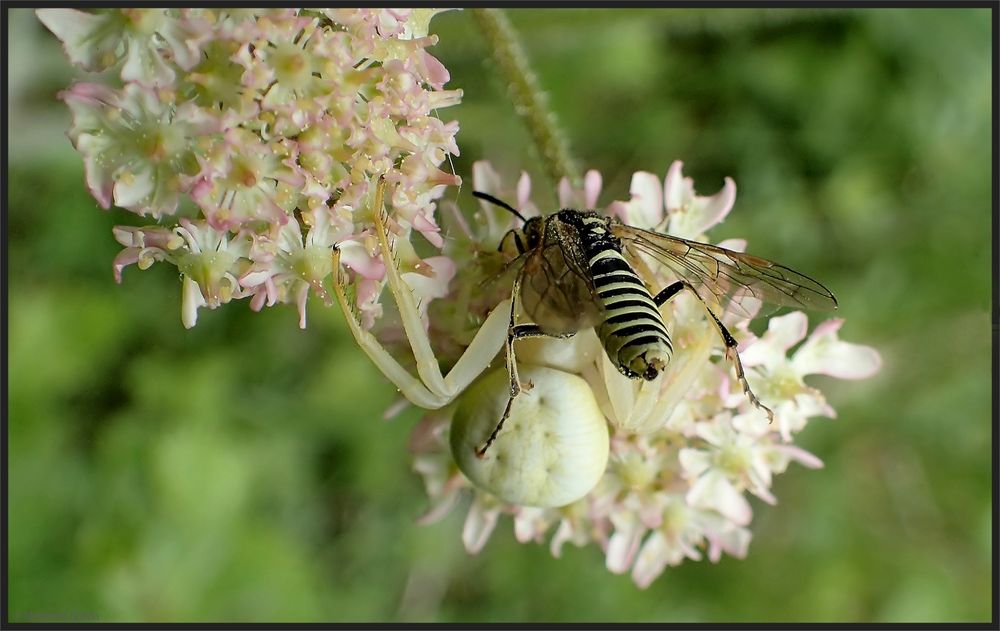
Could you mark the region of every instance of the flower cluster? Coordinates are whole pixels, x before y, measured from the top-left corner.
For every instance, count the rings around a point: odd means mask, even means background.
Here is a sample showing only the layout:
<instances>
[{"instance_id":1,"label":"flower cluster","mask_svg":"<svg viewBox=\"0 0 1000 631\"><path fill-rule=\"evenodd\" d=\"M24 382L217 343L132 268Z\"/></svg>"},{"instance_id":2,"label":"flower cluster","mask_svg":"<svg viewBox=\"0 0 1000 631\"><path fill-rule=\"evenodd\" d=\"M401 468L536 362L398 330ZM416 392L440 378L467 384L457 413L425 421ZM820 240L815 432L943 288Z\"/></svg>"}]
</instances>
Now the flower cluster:
<instances>
[{"instance_id":1,"label":"flower cluster","mask_svg":"<svg viewBox=\"0 0 1000 631\"><path fill-rule=\"evenodd\" d=\"M422 521L433 522L471 494L462 540L470 553L482 549L503 514L512 515L518 541L548 541L556 557L565 543L601 545L609 571L630 574L637 585L647 587L665 568L692 559L746 555L752 512L747 493L772 504L771 479L793 462L816 468L822 462L792 443L811 417L836 415L821 393L804 382L811 373L858 380L875 374L881 362L875 350L839 340L840 319L827 320L809 332L806 316L799 311L771 319L759 338L748 326L760 304L737 298L720 317L736 339L747 378L736 377L715 324L697 297L682 291L661 308L675 349L669 365L656 381L629 380L612 365L593 329L566 339L536 338L518 342L516 362L526 393L511 401L507 365L490 369L508 334L512 268L497 249L516 219L486 204L470 219L450 203L437 213L443 191L461 180L441 167L457 151L457 123L438 120L435 110L459 103L461 91L444 89L450 74L426 49L438 40L427 31L435 10L128 9L87 12L70 9L39 9L37 16L62 42L72 63L120 79L120 84L77 83L61 94L74 115L69 137L84 159L87 187L104 209L113 204L156 222L153 226L115 226L114 237L124 248L112 264L117 282L132 263L145 270L159 260L177 267L182 281L182 323L194 327L199 310L246 298L253 309L294 301L303 328L310 294L331 304L330 279L357 343L409 400L430 410L413 431L411 447L432 504ZM663 181L651 173L635 173L628 200L611 202L602 211L629 225L697 241L727 216L735 200L736 186L729 178L716 196L700 197L675 161ZM539 215L527 174L508 192L487 162L473 167L474 189L513 201L524 216ZM563 180L557 192L561 207L599 209L601 175L591 170L579 191ZM395 299L401 326L372 334L386 284ZM677 278L638 252L637 269L650 286L665 287ZM506 401L510 419L489 453L479 450ZM775 413L773 422L746 396L748 387ZM418 378L396 360L412 350ZM344 285L334 261L342 262L353 280ZM747 244L732 239L719 245L740 251Z\"/></svg>"},{"instance_id":2,"label":"flower cluster","mask_svg":"<svg viewBox=\"0 0 1000 631\"><path fill-rule=\"evenodd\" d=\"M69 137L84 159L87 187L104 209L115 205L159 223L143 227L116 227L115 236L125 248L113 263L117 280L131 262L144 269L157 260L177 265L183 280L182 321L187 328L195 325L199 307L214 308L233 299L248 298L254 310L280 302L295 302L304 328L306 299L312 293L330 301L323 284L333 272L330 246L339 244L343 263L354 273L358 305L369 328L377 316L385 266L373 245L371 211L372 182L383 176L388 185L389 226L406 242L415 230L436 249L443 245L435 215L438 198L460 178L440 169L450 153L456 155L457 122L444 123L432 113L460 101L461 91L443 89L450 74L426 49L438 40L427 32L434 10L131 9L85 12L72 9L39 9L36 15L62 42L69 59L86 70L120 77L121 86L79 82L60 94L74 114ZM450 279L442 266L423 262L410 248L401 259L408 271L422 273L438 294Z\"/></svg>"},{"instance_id":3,"label":"flower cluster","mask_svg":"<svg viewBox=\"0 0 1000 631\"><path fill-rule=\"evenodd\" d=\"M810 417L836 415L819 390L804 383L809 374L825 374L844 379L865 379L879 370L880 358L874 349L838 340L842 319L827 320L807 335L807 317L800 311L770 319L766 333L758 337L748 328L749 316L726 312L722 317L737 339L750 386L774 413L774 422L749 402L724 356L722 340L699 302L683 292L662 308L676 349L666 373L655 382L635 382L619 374L609 362L596 335L587 330L568 340L528 340L517 344L517 359L522 373L536 365L555 369L539 375L571 374L586 380L610 433L610 451L596 485L580 499L563 506L520 506L470 483L461 453L448 440L460 420L447 410L429 413L415 429L411 441L416 470L423 476L431 507L421 522L434 522L456 505L463 494L472 494L462 539L470 553L482 549L502 514L512 515L515 537L522 542L548 540L553 555L558 557L563 545L595 543L605 551L607 568L614 573L630 573L637 586L646 587L667 567L706 556L716 562L723 552L741 558L747 553L752 515L747 493L773 505L772 478L793 462L812 468L823 466L819 459L791 443ZM728 177L722 190L712 197L698 196L676 161L663 180L643 171L633 175L630 200L610 203L604 211L634 226L704 242L705 232L725 218L735 201L735 184ZM452 255L473 252L481 259L511 225L484 205L473 226L463 224ZM602 179L592 170L579 192L563 181L558 194L561 207L596 208ZM475 313L482 305L459 291L439 303L436 315L455 318L454 313ZM505 198L496 173L482 162L474 172L475 188ZM531 182L525 174L509 197L524 214L538 213L530 197ZM462 277L462 273L492 275L490 265L462 266L457 288L475 280ZM650 266L661 287L672 281L667 270ZM746 243L730 240L719 245L739 251ZM569 422L578 426L584 420L575 409ZM499 401L503 402L506 379L499 379ZM536 383L532 389L545 391L549 384ZM515 474L525 480L522 461ZM545 440L536 431L530 441ZM501 464L490 464L492 476ZM504 430L515 441L515 430Z\"/></svg>"}]
</instances>

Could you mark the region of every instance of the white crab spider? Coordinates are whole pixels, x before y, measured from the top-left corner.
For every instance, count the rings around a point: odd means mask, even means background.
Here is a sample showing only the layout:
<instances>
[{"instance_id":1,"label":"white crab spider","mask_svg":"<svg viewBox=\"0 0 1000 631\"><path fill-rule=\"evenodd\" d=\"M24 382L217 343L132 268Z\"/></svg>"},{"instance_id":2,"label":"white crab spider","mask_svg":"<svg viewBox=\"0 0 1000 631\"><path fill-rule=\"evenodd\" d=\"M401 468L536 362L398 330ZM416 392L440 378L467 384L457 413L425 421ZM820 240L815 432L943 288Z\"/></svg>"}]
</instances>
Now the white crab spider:
<instances>
[{"instance_id":1,"label":"white crab spider","mask_svg":"<svg viewBox=\"0 0 1000 631\"><path fill-rule=\"evenodd\" d=\"M510 503L537 506L560 506L582 497L597 483L606 466L609 448L607 422L629 433L648 433L664 426L708 362L717 334L705 320L694 322L688 345L679 347L668 372L654 382L627 379L609 360L593 330L588 328L570 339L541 338L524 340L517 362L535 388L525 389L516 404L503 446L483 459L476 448L501 412L509 391L505 368L499 368L470 390L457 409L451 443L453 455L462 470L476 485ZM381 178L375 188L372 214L389 288L398 306L406 338L416 360L417 377L408 372L371 333L363 329L347 299L339 267L340 251L334 250L335 277L334 290L355 340L380 370L412 404L431 410L450 405L493 362L507 339L512 301L504 300L492 310L470 344L446 376L442 374L410 288L400 274L386 228L384 197L385 183ZM648 269L640 272L652 276Z\"/></svg>"},{"instance_id":2,"label":"white crab spider","mask_svg":"<svg viewBox=\"0 0 1000 631\"><path fill-rule=\"evenodd\" d=\"M510 300L504 300L492 310L470 344L447 375L443 375L432 349L411 290L401 276L386 232L384 200L385 180L380 178L375 188L373 210L376 235L386 271L389 288L398 307L405 334L416 361L417 377L409 373L381 344L372 334L361 327L346 297L340 271L340 250L334 249L334 288L336 297L345 315L349 327L357 343L381 371L411 403L425 409L436 409L448 405L479 375L484 372L499 352L507 336L510 306Z\"/></svg>"}]
</instances>

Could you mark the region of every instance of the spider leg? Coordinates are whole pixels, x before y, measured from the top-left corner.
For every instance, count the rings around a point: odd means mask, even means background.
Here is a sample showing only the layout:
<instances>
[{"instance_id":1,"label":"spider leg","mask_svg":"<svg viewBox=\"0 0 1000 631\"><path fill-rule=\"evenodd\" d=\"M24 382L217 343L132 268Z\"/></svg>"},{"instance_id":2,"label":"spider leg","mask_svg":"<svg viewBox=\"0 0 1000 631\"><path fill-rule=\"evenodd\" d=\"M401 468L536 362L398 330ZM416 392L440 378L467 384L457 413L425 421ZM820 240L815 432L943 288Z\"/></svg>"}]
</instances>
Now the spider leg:
<instances>
[{"instance_id":1,"label":"spider leg","mask_svg":"<svg viewBox=\"0 0 1000 631\"><path fill-rule=\"evenodd\" d=\"M372 214L376 229L376 234L386 271L386 277L391 292L398 306L403 328L417 362L417 371L421 380L432 393L443 398L451 395L442 375L419 314L412 292L401 277L387 232L388 215L383 202L386 185L384 177L380 177L375 188Z\"/></svg>"},{"instance_id":2,"label":"spider leg","mask_svg":"<svg viewBox=\"0 0 1000 631\"><path fill-rule=\"evenodd\" d=\"M346 294L345 283L340 266L341 251L334 246L332 254L334 266L333 286L335 297L344 312L349 328L357 343L379 369L411 403L426 409L436 409L448 404L472 382L494 359L502 346L507 325L505 321L507 302L503 301L492 310L469 345L447 375L443 376L420 318L412 291L401 277L385 230L386 218L382 204L385 186L384 180L380 179L375 188L374 209L376 232L386 269L386 275L391 292L399 308L406 336L417 363L418 378L411 375L373 335L362 327Z\"/></svg>"}]
</instances>

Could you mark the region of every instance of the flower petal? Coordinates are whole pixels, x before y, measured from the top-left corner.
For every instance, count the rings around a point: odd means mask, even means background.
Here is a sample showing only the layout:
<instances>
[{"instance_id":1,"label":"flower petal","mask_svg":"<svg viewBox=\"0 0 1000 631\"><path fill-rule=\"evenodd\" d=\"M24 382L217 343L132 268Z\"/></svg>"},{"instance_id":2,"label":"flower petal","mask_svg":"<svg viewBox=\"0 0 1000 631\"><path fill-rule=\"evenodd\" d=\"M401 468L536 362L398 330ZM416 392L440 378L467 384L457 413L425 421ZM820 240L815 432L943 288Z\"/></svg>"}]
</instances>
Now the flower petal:
<instances>
[{"instance_id":1,"label":"flower petal","mask_svg":"<svg viewBox=\"0 0 1000 631\"><path fill-rule=\"evenodd\" d=\"M102 35L101 31L112 18L110 14L94 14L72 9L49 8L36 10L36 15L43 24L59 38L70 61L90 71L99 71L105 69L114 59L114 48L118 41L118 37L112 37L113 29L109 29Z\"/></svg>"},{"instance_id":2,"label":"flower petal","mask_svg":"<svg viewBox=\"0 0 1000 631\"><path fill-rule=\"evenodd\" d=\"M471 554L477 554L484 547L496 525L501 510L495 507L487 508L482 500L477 496L470 509L463 527L462 540L467 551Z\"/></svg>"},{"instance_id":3,"label":"flower petal","mask_svg":"<svg viewBox=\"0 0 1000 631\"><path fill-rule=\"evenodd\" d=\"M650 229L658 225L663 220L663 197L659 178L654 174L647 172L636 172L632 178L630 188L631 199L626 204L624 221L628 224L639 228Z\"/></svg>"},{"instance_id":4,"label":"flower petal","mask_svg":"<svg viewBox=\"0 0 1000 631\"><path fill-rule=\"evenodd\" d=\"M551 509L535 507L521 506L514 517L514 525L515 537L521 544L533 541L540 543L551 524L550 516Z\"/></svg>"},{"instance_id":5,"label":"flower petal","mask_svg":"<svg viewBox=\"0 0 1000 631\"><path fill-rule=\"evenodd\" d=\"M686 476L690 478L696 478L706 471L707 471L711 464L711 459L710 455L707 451L690 448L682 448L679 453L678 458Z\"/></svg>"},{"instance_id":6,"label":"flower petal","mask_svg":"<svg viewBox=\"0 0 1000 631\"><path fill-rule=\"evenodd\" d=\"M711 470L697 479L687 494L686 499L689 504L697 508L714 509L738 525L746 525L750 523L752 516L751 506L744 496L739 492L722 472Z\"/></svg>"},{"instance_id":7,"label":"flower petal","mask_svg":"<svg viewBox=\"0 0 1000 631\"><path fill-rule=\"evenodd\" d=\"M344 265L363 277L372 280L381 280L385 275L385 267L380 258L369 256L368 252L362 244L356 241L345 241L337 245L341 252L341 259Z\"/></svg>"},{"instance_id":8,"label":"flower petal","mask_svg":"<svg viewBox=\"0 0 1000 631\"><path fill-rule=\"evenodd\" d=\"M734 238L721 241L717 244L717 246L737 252L745 252L747 245L747 239Z\"/></svg>"},{"instance_id":9,"label":"flower petal","mask_svg":"<svg viewBox=\"0 0 1000 631\"><path fill-rule=\"evenodd\" d=\"M207 305L198 283L193 280L189 275L184 275L182 286L182 303L181 307L182 323L185 328L191 328L195 326L197 322L197 310L201 307Z\"/></svg>"},{"instance_id":10,"label":"flower petal","mask_svg":"<svg viewBox=\"0 0 1000 631\"><path fill-rule=\"evenodd\" d=\"M630 511L611 513L611 519L615 527L615 531L608 542L606 553L606 566L609 571L618 574L626 573L632 564L646 530L634 512Z\"/></svg>"},{"instance_id":11,"label":"flower petal","mask_svg":"<svg viewBox=\"0 0 1000 631\"><path fill-rule=\"evenodd\" d=\"M115 258L113 262L113 270L115 281L120 284L122 281L122 270L129 265L138 263L140 248L130 247L122 250Z\"/></svg>"},{"instance_id":12,"label":"flower petal","mask_svg":"<svg viewBox=\"0 0 1000 631\"><path fill-rule=\"evenodd\" d=\"M516 191L517 206L520 208L527 208L531 203L531 180L529 174L523 170L517 182Z\"/></svg>"},{"instance_id":13,"label":"flower petal","mask_svg":"<svg viewBox=\"0 0 1000 631\"><path fill-rule=\"evenodd\" d=\"M424 262L432 269L432 276L409 272L403 273L402 277L411 288L422 315L426 312L428 305L433 299L445 297L448 293L449 284L454 277L457 269L455 262L447 256L425 258Z\"/></svg>"},{"instance_id":14,"label":"flower petal","mask_svg":"<svg viewBox=\"0 0 1000 631\"><path fill-rule=\"evenodd\" d=\"M413 227L419 232L433 245L438 248L443 248L444 240L440 233L440 228L423 212L418 212L413 219Z\"/></svg>"},{"instance_id":15,"label":"flower petal","mask_svg":"<svg viewBox=\"0 0 1000 631\"><path fill-rule=\"evenodd\" d=\"M844 321L841 319L831 319L818 326L810 337L795 354L792 360L793 367L800 375L817 374L824 374L843 379L862 379L872 376L880 369L882 361L879 353L871 347L843 342L838 339L837 332Z\"/></svg>"},{"instance_id":16,"label":"flower petal","mask_svg":"<svg viewBox=\"0 0 1000 631\"><path fill-rule=\"evenodd\" d=\"M155 48L152 42L141 42L135 38L128 41L125 61L121 73L122 80L126 82L135 82L145 86L167 86L174 81L175 73Z\"/></svg>"},{"instance_id":17,"label":"flower petal","mask_svg":"<svg viewBox=\"0 0 1000 631\"><path fill-rule=\"evenodd\" d=\"M692 194L689 182L686 182L682 174L683 161L675 160L671 165L664 180L663 193L663 197L665 208L669 210L680 210L688 200Z\"/></svg>"},{"instance_id":18,"label":"flower petal","mask_svg":"<svg viewBox=\"0 0 1000 631\"><path fill-rule=\"evenodd\" d=\"M723 551L736 558L745 558L752 535L748 529L728 524L720 524L719 527L706 527L705 534L709 547L708 556L711 562L716 563L720 560Z\"/></svg>"},{"instance_id":19,"label":"flower petal","mask_svg":"<svg viewBox=\"0 0 1000 631\"><path fill-rule=\"evenodd\" d=\"M584 204L587 209L592 209L597 207L597 200L602 188L602 177L599 171L591 169L586 172L584 179Z\"/></svg>"},{"instance_id":20,"label":"flower petal","mask_svg":"<svg viewBox=\"0 0 1000 631\"><path fill-rule=\"evenodd\" d=\"M809 452L793 445L774 445L771 449L787 457L788 459L793 460L806 467L812 469L819 469L823 468L824 464L821 459Z\"/></svg>"},{"instance_id":21,"label":"flower petal","mask_svg":"<svg viewBox=\"0 0 1000 631\"><path fill-rule=\"evenodd\" d=\"M646 540L638 554L631 575L634 582L640 589L646 589L663 571L669 562L669 546L667 540L661 532L655 530Z\"/></svg>"},{"instance_id":22,"label":"flower petal","mask_svg":"<svg viewBox=\"0 0 1000 631\"><path fill-rule=\"evenodd\" d=\"M565 518L560 521L559 527L558 527L550 542L550 551L554 558L559 558L561 555L562 547L565 542L572 542L576 547L581 547L589 541L588 533L582 528L576 528L571 520Z\"/></svg>"},{"instance_id":23,"label":"flower petal","mask_svg":"<svg viewBox=\"0 0 1000 631\"><path fill-rule=\"evenodd\" d=\"M804 338L808 329L808 321L806 315L801 312L793 312L786 315L772 318L768 321L768 329L763 336L740 351L741 360L745 366L751 366L760 365L771 366L784 359L786 351Z\"/></svg>"},{"instance_id":24,"label":"flower petal","mask_svg":"<svg viewBox=\"0 0 1000 631\"><path fill-rule=\"evenodd\" d=\"M140 170L120 176L114 184L114 203L121 208L134 209L153 192L155 184L153 178L152 168L147 165L142 165Z\"/></svg>"},{"instance_id":25,"label":"flower petal","mask_svg":"<svg viewBox=\"0 0 1000 631\"><path fill-rule=\"evenodd\" d=\"M568 208L574 206L574 192L568 177L564 177L560 179L558 186L558 198L560 208Z\"/></svg>"},{"instance_id":26,"label":"flower petal","mask_svg":"<svg viewBox=\"0 0 1000 631\"><path fill-rule=\"evenodd\" d=\"M673 216L670 223L670 233L687 238L694 238L723 221L730 211L735 201L736 193L736 184L730 177L725 177L723 187L716 195L709 197L703 197L695 196L690 206L683 211Z\"/></svg>"}]
</instances>

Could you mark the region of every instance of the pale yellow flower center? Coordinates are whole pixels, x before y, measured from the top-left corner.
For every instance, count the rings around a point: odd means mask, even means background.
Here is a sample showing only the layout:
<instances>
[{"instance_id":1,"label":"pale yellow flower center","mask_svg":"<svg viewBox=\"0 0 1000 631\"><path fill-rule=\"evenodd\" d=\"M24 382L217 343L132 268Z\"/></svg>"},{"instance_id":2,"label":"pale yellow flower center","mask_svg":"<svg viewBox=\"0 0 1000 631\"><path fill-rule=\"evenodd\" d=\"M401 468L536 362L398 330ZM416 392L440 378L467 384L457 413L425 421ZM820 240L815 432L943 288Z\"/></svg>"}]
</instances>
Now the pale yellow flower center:
<instances>
[{"instance_id":1,"label":"pale yellow flower center","mask_svg":"<svg viewBox=\"0 0 1000 631\"><path fill-rule=\"evenodd\" d=\"M296 273L302 278L307 281L314 281L322 279L326 277L333 272L333 263L329 249L321 247L312 246L304 249L294 262L293 267Z\"/></svg>"},{"instance_id":2,"label":"pale yellow flower center","mask_svg":"<svg viewBox=\"0 0 1000 631\"><path fill-rule=\"evenodd\" d=\"M293 89L304 88L312 76L312 70L310 62L303 50L291 43L281 43L276 46L271 58L276 77L279 83Z\"/></svg>"},{"instance_id":3,"label":"pale yellow flower center","mask_svg":"<svg viewBox=\"0 0 1000 631\"><path fill-rule=\"evenodd\" d=\"M715 461L717 466L729 475L735 476L741 474L749 468L750 464L750 452L746 447L738 445L727 445L719 450L716 455Z\"/></svg>"},{"instance_id":4,"label":"pale yellow flower center","mask_svg":"<svg viewBox=\"0 0 1000 631\"><path fill-rule=\"evenodd\" d=\"M805 387L801 377L789 370L779 369L770 375L766 381L764 396L768 399L773 400L783 400L794 399L795 396L805 391Z\"/></svg>"},{"instance_id":5,"label":"pale yellow flower center","mask_svg":"<svg viewBox=\"0 0 1000 631\"><path fill-rule=\"evenodd\" d=\"M158 31L165 21L165 16L162 10L138 9L122 9L121 12L127 19L127 27L136 34L150 35Z\"/></svg>"},{"instance_id":6,"label":"pale yellow flower center","mask_svg":"<svg viewBox=\"0 0 1000 631\"><path fill-rule=\"evenodd\" d=\"M244 157L236 157L233 161L232 170L229 176L230 181L237 185L249 188L253 187L257 184L259 167L256 160Z\"/></svg>"},{"instance_id":7,"label":"pale yellow flower center","mask_svg":"<svg viewBox=\"0 0 1000 631\"><path fill-rule=\"evenodd\" d=\"M630 489L637 490L649 487L655 479L658 471L654 461L646 461L639 454L629 453L618 462L618 473L624 485Z\"/></svg>"},{"instance_id":8,"label":"pale yellow flower center","mask_svg":"<svg viewBox=\"0 0 1000 631\"><path fill-rule=\"evenodd\" d=\"M689 523L688 512L683 505L678 502L670 502L664 510L662 519L663 519L661 528L664 533L676 536L683 532Z\"/></svg>"},{"instance_id":9,"label":"pale yellow flower center","mask_svg":"<svg viewBox=\"0 0 1000 631\"><path fill-rule=\"evenodd\" d=\"M236 260L234 255L226 251L212 251L201 253L188 253L180 260L178 267L182 273L188 276L201 287L207 301L213 305L227 302L232 298L233 289L228 282L223 282L225 276Z\"/></svg>"}]
</instances>

